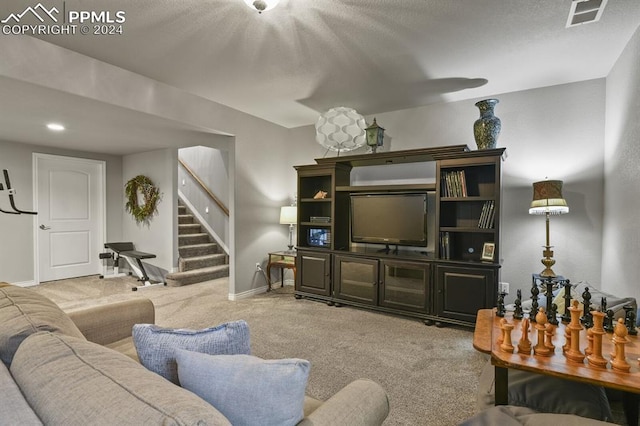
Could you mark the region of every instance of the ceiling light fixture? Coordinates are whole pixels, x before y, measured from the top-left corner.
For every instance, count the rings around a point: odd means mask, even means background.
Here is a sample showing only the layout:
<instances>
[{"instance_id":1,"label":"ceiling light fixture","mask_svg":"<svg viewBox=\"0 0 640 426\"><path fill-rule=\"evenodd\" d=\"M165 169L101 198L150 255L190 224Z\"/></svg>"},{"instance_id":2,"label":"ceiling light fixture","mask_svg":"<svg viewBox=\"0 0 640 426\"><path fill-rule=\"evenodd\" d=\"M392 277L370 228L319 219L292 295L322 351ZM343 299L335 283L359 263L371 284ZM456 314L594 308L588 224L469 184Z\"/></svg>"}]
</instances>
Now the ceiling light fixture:
<instances>
[{"instance_id":1,"label":"ceiling light fixture","mask_svg":"<svg viewBox=\"0 0 640 426\"><path fill-rule=\"evenodd\" d=\"M280 0L244 0L245 4L249 7L253 9L258 11L258 13L262 13L263 11L267 11L272 9L277 6Z\"/></svg>"},{"instance_id":2,"label":"ceiling light fixture","mask_svg":"<svg viewBox=\"0 0 640 426\"><path fill-rule=\"evenodd\" d=\"M56 123L51 123L47 124L47 126L48 129L54 131L61 131L65 130L65 127L63 125Z\"/></svg>"}]
</instances>

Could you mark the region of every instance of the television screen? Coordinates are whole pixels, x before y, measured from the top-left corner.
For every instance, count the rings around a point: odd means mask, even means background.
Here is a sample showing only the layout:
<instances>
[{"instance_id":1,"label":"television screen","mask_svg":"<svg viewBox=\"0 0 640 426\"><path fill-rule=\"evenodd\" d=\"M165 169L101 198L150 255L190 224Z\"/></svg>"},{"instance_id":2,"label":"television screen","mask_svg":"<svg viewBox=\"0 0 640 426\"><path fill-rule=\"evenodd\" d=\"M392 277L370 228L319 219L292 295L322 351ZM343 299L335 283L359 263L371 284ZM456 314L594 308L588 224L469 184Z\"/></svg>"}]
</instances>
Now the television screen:
<instances>
[{"instance_id":1,"label":"television screen","mask_svg":"<svg viewBox=\"0 0 640 426\"><path fill-rule=\"evenodd\" d=\"M352 242L402 245L427 247L427 193L387 193L385 194L351 194L351 238Z\"/></svg>"}]
</instances>

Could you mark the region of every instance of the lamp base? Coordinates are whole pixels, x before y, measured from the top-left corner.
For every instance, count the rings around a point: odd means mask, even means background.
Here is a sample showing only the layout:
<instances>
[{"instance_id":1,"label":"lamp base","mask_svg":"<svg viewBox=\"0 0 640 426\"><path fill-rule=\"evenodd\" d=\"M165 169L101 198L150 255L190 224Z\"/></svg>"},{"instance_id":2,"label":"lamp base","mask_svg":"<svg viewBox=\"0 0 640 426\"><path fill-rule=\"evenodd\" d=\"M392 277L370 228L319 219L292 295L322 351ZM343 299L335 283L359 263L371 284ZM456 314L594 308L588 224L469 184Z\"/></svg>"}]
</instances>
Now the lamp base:
<instances>
[{"instance_id":1,"label":"lamp base","mask_svg":"<svg viewBox=\"0 0 640 426\"><path fill-rule=\"evenodd\" d=\"M553 258L553 251L551 250L551 246L543 246L546 248L543 252L543 256L545 256L541 261L545 268L540 274L541 277L546 278L555 278L556 276L555 272L551 268L556 262Z\"/></svg>"}]
</instances>

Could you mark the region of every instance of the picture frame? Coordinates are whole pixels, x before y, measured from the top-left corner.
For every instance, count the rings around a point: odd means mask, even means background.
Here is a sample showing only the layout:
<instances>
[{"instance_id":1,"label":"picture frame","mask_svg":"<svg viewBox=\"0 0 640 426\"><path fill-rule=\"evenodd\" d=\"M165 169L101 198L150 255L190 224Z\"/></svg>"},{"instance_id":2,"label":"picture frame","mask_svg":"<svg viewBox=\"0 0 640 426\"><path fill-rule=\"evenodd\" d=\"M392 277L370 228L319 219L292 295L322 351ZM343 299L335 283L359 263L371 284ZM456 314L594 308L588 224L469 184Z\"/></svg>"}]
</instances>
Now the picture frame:
<instances>
[{"instance_id":1,"label":"picture frame","mask_svg":"<svg viewBox=\"0 0 640 426\"><path fill-rule=\"evenodd\" d=\"M491 242L485 242L483 245L483 251L482 249L481 259L484 260L489 261L493 261L494 259L495 247L495 243Z\"/></svg>"}]
</instances>

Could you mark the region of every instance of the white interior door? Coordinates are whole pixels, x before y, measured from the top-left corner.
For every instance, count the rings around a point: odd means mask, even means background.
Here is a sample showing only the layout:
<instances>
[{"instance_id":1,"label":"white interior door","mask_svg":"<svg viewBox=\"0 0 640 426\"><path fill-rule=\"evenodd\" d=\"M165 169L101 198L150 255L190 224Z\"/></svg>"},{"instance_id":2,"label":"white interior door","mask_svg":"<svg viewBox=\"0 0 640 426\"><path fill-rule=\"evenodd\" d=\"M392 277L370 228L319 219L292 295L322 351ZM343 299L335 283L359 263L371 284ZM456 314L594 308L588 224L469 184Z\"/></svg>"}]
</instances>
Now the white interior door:
<instances>
[{"instance_id":1,"label":"white interior door","mask_svg":"<svg viewBox=\"0 0 640 426\"><path fill-rule=\"evenodd\" d=\"M37 211L36 222L36 243L38 274L38 282L97 274L101 273L101 264L98 256L102 249L104 238L104 205L105 201L104 176L104 162L99 161L57 156L34 154L37 187L36 188Z\"/></svg>"}]
</instances>

